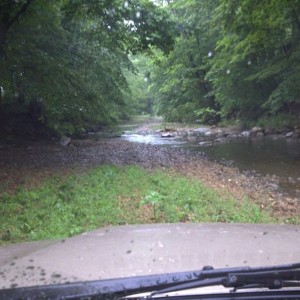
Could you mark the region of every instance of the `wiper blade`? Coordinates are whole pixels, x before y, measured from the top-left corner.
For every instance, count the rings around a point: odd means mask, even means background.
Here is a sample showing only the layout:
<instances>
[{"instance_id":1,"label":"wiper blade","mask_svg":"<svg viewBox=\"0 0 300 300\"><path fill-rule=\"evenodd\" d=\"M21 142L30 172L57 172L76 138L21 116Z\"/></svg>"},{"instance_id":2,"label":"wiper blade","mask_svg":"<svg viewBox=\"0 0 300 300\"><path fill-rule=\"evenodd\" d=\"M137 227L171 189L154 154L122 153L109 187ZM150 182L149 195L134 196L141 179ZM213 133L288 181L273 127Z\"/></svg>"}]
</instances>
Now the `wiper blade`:
<instances>
[{"instance_id":1,"label":"wiper blade","mask_svg":"<svg viewBox=\"0 0 300 300\"><path fill-rule=\"evenodd\" d=\"M226 288L232 288L231 293L241 289L257 289L261 288L274 289L280 289L284 287L300 287L300 264L290 264L292 265L287 265L268 267L252 268L242 269L242 268L236 271L232 270L216 270L204 271L198 275L198 279L192 280L167 288L154 291L148 298L150 298L157 295L197 288L213 286L222 286Z\"/></svg>"},{"instance_id":2,"label":"wiper blade","mask_svg":"<svg viewBox=\"0 0 300 300\"><path fill-rule=\"evenodd\" d=\"M219 286L219 285L231 288L235 291L239 289L257 287L278 288L290 286L299 286L300 276L300 263L286 265L254 268L246 267L215 269L211 267L206 267L199 271L186 272L125 278L103 280L65 284L8 289L0 290L0 300L5 299L106 299L120 299L127 296L144 292L151 293L149 298L166 293L200 287ZM300 297L300 289L298 295Z\"/></svg>"},{"instance_id":3,"label":"wiper blade","mask_svg":"<svg viewBox=\"0 0 300 300\"><path fill-rule=\"evenodd\" d=\"M279 289L283 287L293 287L300 286L300 268L296 268L284 270L261 271L240 273L233 273L229 274L228 279L228 286L233 287L237 289L254 286L263 287L271 289Z\"/></svg>"}]
</instances>

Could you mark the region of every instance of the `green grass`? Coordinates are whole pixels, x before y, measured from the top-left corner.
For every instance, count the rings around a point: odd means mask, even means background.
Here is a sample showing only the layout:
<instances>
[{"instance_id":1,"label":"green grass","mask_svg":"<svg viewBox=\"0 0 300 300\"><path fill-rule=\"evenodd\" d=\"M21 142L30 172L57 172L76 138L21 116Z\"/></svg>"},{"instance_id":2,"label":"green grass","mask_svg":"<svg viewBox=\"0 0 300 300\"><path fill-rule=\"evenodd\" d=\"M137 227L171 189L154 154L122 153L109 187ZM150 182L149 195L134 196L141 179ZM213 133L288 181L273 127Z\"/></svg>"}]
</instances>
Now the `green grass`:
<instances>
[{"instance_id":1,"label":"green grass","mask_svg":"<svg viewBox=\"0 0 300 300\"><path fill-rule=\"evenodd\" d=\"M42 183L39 188L28 190L19 190L14 195L4 194L0 199L0 243L68 237L86 231L109 225L131 224L161 222L232 222L265 223L273 221L268 213L261 211L259 207L249 201L238 201L233 199L223 198L214 191L209 189L198 181L160 171L148 171L135 166L120 168L112 166L101 166L82 174L69 176L68 178L54 177Z\"/></svg>"}]
</instances>

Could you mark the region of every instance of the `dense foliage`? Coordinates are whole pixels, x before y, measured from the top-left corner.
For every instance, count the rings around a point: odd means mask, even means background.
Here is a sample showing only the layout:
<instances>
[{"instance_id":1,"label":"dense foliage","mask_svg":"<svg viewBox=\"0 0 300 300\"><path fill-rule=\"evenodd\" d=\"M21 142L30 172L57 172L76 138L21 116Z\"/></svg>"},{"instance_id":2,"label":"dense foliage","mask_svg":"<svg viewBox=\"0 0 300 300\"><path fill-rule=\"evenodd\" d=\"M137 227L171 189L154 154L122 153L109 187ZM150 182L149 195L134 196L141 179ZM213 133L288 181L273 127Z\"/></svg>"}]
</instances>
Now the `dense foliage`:
<instances>
[{"instance_id":1,"label":"dense foliage","mask_svg":"<svg viewBox=\"0 0 300 300\"><path fill-rule=\"evenodd\" d=\"M1 0L0 5L0 84L1 88L0 111L3 126L11 126L13 117L17 123L25 114L30 116L34 124L38 125L43 124L61 133L69 133L80 132L96 124L108 124L119 118L125 105L124 92L128 90L128 85L124 74L126 70L133 70L133 66L127 54L148 51L153 44L167 53L173 46L173 38L171 32L171 25L165 11L150 1L138 0L125 1L121 0L105 1L91 0L87 1L75 0L45 1L23 0L18 1L8 0ZM3 124L3 119L7 123L9 119L11 124Z\"/></svg>"},{"instance_id":2,"label":"dense foliage","mask_svg":"<svg viewBox=\"0 0 300 300\"><path fill-rule=\"evenodd\" d=\"M298 81L300 76L300 0L263 0L259 1L247 0L238 1L226 0L175 0L171 1L131 0L61 0L57 1L35 0L1 0L0 5L0 129L18 123L18 129L24 120L29 117L33 126L44 125L62 134L80 132L95 125L110 124L123 117L138 113L152 113L153 109L170 121L193 121L197 119L208 124L216 123L221 120L234 119L244 123L261 119L275 119L287 124L300 122L300 86Z\"/></svg>"},{"instance_id":3,"label":"dense foliage","mask_svg":"<svg viewBox=\"0 0 300 300\"><path fill-rule=\"evenodd\" d=\"M257 122L260 118L277 118L279 123L283 121L293 123L300 121L300 87L299 83L300 73L300 1L296 0L289 1L265 0L258 1L246 0L241 1L223 0L175 0L167 7L177 24L177 35L175 48L168 57L157 54L160 63L153 66L152 89L158 102L159 112L169 120L177 120L182 121L199 119L204 122L217 122L221 119L237 119L244 123L251 121Z\"/></svg>"},{"instance_id":4,"label":"dense foliage","mask_svg":"<svg viewBox=\"0 0 300 300\"><path fill-rule=\"evenodd\" d=\"M149 70L151 67L151 60L147 56L143 55L137 55L130 58L135 67L135 72L127 72L126 77L128 84L130 88L125 94L125 98L126 108L124 111L123 120L127 117L138 115L154 115L154 100L153 96L149 90L150 74Z\"/></svg>"}]
</instances>

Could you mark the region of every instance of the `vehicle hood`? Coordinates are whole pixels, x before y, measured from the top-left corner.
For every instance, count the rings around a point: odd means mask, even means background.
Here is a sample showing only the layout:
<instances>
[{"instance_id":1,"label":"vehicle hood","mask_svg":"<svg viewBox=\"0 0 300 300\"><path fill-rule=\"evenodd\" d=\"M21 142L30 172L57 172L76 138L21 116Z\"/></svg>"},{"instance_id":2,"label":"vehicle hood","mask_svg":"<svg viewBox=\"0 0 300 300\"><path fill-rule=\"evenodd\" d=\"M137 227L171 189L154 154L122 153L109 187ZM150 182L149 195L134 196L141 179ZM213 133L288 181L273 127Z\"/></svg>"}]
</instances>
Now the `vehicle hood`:
<instances>
[{"instance_id":1,"label":"vehicle hood","mask_svg":"<svg viewBox=\"0 0 300 300\"><path fill-rule=\"evenodd\" d=\"M20 287L104 279L199 270L206 266L212 266L216 268L243 266L265 266L300 262L300 226L284 225L219 224L154 224L150 225L134 225L109 227L85 233L67 239L16 244L0 247L0 288Z\"/></svg>"}]
</instances>

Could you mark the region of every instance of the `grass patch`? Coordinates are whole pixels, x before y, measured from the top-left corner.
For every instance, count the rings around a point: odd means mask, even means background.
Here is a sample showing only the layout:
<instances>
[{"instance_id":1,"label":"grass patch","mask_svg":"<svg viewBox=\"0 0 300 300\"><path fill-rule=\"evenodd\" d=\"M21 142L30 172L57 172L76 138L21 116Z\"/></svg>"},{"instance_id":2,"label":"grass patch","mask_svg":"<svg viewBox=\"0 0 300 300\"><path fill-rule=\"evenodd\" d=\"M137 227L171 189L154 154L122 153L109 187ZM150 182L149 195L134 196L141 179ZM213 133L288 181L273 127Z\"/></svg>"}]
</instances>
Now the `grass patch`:
<instances>
[{"instance_id":1,"label":"grass patch","mask_svg":"<svg viewBox=\"0 0 300 300\"><path fill-rule=\"evenodd\" d=\"M56 176L44 182L39 188L28 190L19 190L13 195L5 194L0 197L0 243L59 238L71 236L86 231L109 225L113 225L162 222L232 222L265 223L273 221L269 214L264 212L256 205L248 201L237 201L233 199L223 198L214 191L206 187L198 181L160 171L149 171L133 166L121 168L112 166L100 166L83 174L72 175L67 178L63 178Z\"/></svg>"}]
</instances>

